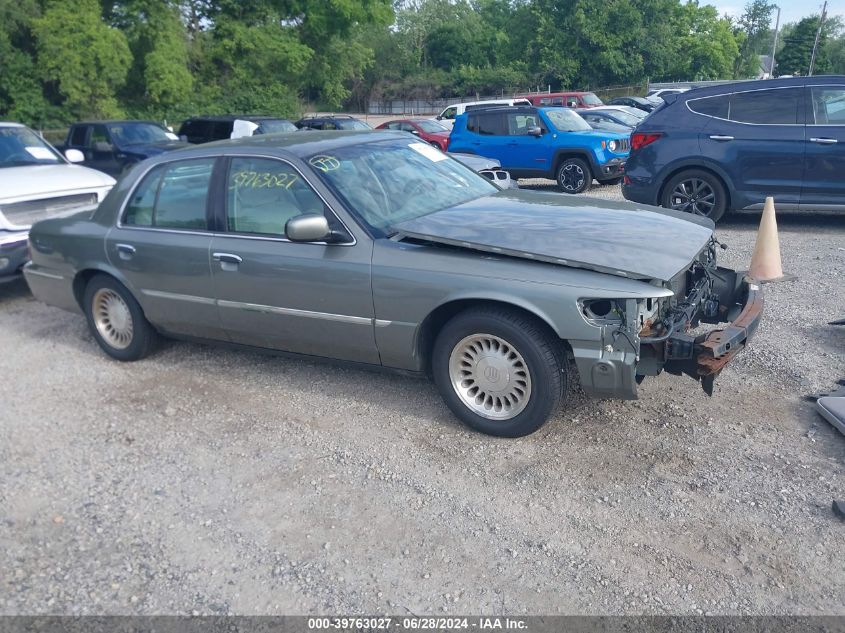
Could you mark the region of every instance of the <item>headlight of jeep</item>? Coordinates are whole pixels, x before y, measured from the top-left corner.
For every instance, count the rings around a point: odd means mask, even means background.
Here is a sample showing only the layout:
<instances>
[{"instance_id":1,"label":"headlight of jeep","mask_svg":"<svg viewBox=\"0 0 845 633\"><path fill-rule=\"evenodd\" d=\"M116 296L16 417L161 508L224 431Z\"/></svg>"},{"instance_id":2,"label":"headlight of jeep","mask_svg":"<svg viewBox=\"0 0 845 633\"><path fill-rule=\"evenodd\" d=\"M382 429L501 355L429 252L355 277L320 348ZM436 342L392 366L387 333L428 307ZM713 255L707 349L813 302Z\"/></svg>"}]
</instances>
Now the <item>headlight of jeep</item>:
<instances>
[{"instance_id":1,"label":"headlight of jeep","mask_svg":"<svg viewBox=\"0 0 845 633\"><path fill-rule=\"evenodd\" d=\"M618 143L616 140L613 140L609 141L607 146L610 151L615 153L618 147Z\"/></svg>"},{"instance_id":2,"label":"headlight of jeep","mask_svg":"<svg viewBox=\"0 0 845 633\"><path fill-rule=\"evenodd\" d=\"M623 319L624 311L621 305L615 299L584 299L580 301L581 313L585 320L590 324L599 326L623 323Z\"/></svg>"}]
</instances>

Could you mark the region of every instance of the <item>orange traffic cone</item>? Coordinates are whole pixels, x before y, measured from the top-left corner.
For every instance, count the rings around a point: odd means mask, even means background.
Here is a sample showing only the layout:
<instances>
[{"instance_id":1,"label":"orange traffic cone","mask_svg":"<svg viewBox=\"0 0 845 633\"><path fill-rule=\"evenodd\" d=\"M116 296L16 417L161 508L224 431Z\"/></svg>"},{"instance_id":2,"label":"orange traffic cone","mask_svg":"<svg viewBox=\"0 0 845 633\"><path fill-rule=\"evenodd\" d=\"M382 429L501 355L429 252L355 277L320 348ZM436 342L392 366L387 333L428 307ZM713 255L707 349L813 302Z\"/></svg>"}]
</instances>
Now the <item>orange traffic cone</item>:
<instances>
[{"instance_id":1,"label":"orange traffic cone","mask_svg":"<svg viewBox=\"0 0 845 633\"><path fill-rule=\"evenodd\" d=\"M782 268L779 242L773 197L767 197L765 203L749 270L749 275L758 281L765 282L784 281L794 279L792 275L784 275Z\"/></svg>"}]
</instances>

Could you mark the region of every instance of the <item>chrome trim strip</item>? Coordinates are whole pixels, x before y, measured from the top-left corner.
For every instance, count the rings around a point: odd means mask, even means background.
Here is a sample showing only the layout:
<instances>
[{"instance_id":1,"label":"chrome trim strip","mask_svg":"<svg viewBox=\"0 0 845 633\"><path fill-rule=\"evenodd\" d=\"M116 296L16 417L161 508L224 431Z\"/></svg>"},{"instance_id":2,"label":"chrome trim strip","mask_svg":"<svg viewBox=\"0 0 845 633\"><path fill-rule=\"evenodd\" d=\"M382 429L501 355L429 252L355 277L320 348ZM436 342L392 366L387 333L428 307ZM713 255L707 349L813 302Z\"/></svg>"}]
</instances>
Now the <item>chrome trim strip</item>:
<instances>
[{"instance_id":1,"label":"chrome trim strip","mask_svg":"<svg viewBox=\"0 0 845 633\"><path fill-rule=\"evenodd\" d=\"M806 86L793 86L768 86L751 90L743 90L731 91L689 99L684 102L685 107L693 114L704 117L732 123L739 125L760 126L797 127L804 127L807 123L783 124L755 123L731 120L706 114L693 110L689 103L700 100L737 94L742 94L767 90L778 90L795 89L804 90ZM727 87L731 84L726 84L726 89Z\"/></svg>"},{"instance_id":2,"label":"chrome trim strip","mask_svg":"<svg viewBox=\"0 0 845 633\"><path fill-rule=\"evenodd\" d=\"M147 296L164 299L169 299L209 305L215 305L215 299L211 298L198 296L145 289L141 289L141 293Z\"/></svg>"},{"instance_id":3,"label":"chrome trim strip","mask_svg":"<svg viewBox=\"0 0 845 633\"><path fill-rule=\"evenodd\" d=\"M417 323L396 321L387 320L379 319L375 319L374 322L375 327L387 327L395 325L397 326L414 327L418 325Z\"/></svg>"},{"instance_id":4,"label":"chrome trim strip","mask_svg":"<svg viewBox=\"0 0 845 633\"><path fill-rule=\"evenodd\" d=\"M234 308L292 316L311 318L365 325L372 325L373 319L366 317L361 317L328 313L316 312L311 311L258 304L225 300L218 300L217 305L222 308Z\"/></svg>"},{"instance_id":5,"label":"chrome trim strip","mask_svg":"<svg viewBox=\"0 0 845 633\"><path fill-rule=\"evenodd\" d=\"M25 266L24 271L28 274L34 275L56 280L63 280L66 278L64 276L45 272L33 269L32 266Z\"/></svg>"}]
</instances>

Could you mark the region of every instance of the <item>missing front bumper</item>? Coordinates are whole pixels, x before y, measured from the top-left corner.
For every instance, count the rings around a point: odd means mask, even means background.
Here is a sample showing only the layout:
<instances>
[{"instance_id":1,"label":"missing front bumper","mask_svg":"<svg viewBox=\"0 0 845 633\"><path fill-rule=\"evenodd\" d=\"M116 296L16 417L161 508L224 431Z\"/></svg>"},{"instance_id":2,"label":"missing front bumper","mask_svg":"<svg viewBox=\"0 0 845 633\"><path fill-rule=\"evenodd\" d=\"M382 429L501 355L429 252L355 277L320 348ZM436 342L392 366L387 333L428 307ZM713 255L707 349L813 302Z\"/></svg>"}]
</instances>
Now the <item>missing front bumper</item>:
<instances>
[{"instance_id":1,"label":"missing front bumper","mask_svg":"<svg viewBox=\"0 0 845 633\"><path fill-rule=\"evenodd\" d=\"M730 361L744 348L755 333L762 317L764 301L760 283L741 272L718 268L718 281L714 286L714 291L718 293L720 310L716 318L702 320L713 323L727 323L726 326L697 336L685 333L674 333L664 344L665 370L676 375L685 374L699 381L707 394L712 396L714 379Z\"/></svg>"}]
</instances>

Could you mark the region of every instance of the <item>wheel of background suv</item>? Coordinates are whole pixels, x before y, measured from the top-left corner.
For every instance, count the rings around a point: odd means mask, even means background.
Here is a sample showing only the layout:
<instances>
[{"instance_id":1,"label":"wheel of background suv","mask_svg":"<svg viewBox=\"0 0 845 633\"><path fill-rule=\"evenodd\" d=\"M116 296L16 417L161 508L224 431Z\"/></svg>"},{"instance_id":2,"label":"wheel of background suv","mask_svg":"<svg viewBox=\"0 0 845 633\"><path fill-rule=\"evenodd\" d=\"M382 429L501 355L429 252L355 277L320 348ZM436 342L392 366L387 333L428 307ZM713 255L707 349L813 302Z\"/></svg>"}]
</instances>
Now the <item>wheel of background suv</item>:
<instances>
[{"instance_id":1,"label":"wheel of background suv","mask_svg":"<svg viewBox=\"0 0 845 633\"><path fill-rule=\"evenodd\" d=\"M727 205L727 195L724 187L718 178L706 171L693 169L680 172L668 181L664 187L660 206L707 217L716 222L724 215Z\"/></svg>"},{"instance_id":2,"label":"wheel of background suv","mask_svg":"<svg viewBox=\"0 0 845 633\"><path fill-rule=\"evenodd\" d=\"M564 355L563 344L538 321L514 311L502 308L480 308L465 311L451 319L440 331L435 341L432 358L432 370L435 382L446 404L459 419L472 428L487 434L506 437L519 437L532 433L543 425L569 391L568 363Z\"/></svg>"},{"instance_id":3,"label":"wheel of background suv","mask_svg":"<svg viewBox=\"0 0 845 633\"><path fill-rule=\"evenodd\" d=\"M112 277L104 274L98 274L89 281L84 292L83 304L90 330L100 346L107 354L120 361L134 361L147 356L153 349L157 339L157 333L146 319L138 303L125 287Z\"/></svg>"},{"instance_id":4,"label":"wheel of background suv","mask_svg":"<svg viewBox=\"0 0 845 633\"><path fill-rule=\"evenodd\" d=\"M581 193L589 189L592 183L592 175L587 162L579 158L568 158L561 162L558 168L556 179L559 187L563 192L571 194Z\"/></svg>"}]
</instances>

